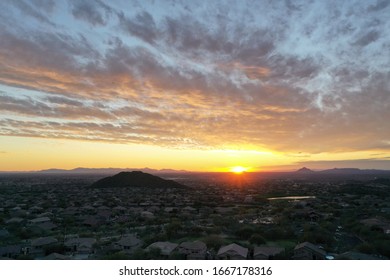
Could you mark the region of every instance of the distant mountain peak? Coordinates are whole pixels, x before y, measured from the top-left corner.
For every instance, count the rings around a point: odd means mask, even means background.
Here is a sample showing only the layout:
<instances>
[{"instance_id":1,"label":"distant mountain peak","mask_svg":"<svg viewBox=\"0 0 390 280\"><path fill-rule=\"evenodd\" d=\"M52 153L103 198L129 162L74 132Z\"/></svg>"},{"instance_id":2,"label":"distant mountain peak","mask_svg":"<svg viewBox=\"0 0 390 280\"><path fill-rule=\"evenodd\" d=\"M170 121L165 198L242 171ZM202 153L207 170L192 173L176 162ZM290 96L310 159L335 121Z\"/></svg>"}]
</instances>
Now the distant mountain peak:
<instances>
[{"instance_id":1,"label":"distant mountain peak","mask_svg":"<svg viewBox=\"0 0 390 280\"><path fill-rule=\"evenodd\" d=\"M183 188L187 186L185 186L175 181L171 180L167 180L157 176L147 173L140 171L133 171L129 172L123 171L113 176L106 177L97 181L90 186L93 187L99 188L124 187L130 187L153 188Z\"/></svg>"},{"instance_id":2,"label":"distant mountain peak","mask_svg":"<svg viewBox=\"0 0 390 280\"><path fill-rule=\"evenodd\" d=\"M302 173L313 173L314 171L308 168L304 167L300 169L295 172Z\"/></svg>"}]
</instances>

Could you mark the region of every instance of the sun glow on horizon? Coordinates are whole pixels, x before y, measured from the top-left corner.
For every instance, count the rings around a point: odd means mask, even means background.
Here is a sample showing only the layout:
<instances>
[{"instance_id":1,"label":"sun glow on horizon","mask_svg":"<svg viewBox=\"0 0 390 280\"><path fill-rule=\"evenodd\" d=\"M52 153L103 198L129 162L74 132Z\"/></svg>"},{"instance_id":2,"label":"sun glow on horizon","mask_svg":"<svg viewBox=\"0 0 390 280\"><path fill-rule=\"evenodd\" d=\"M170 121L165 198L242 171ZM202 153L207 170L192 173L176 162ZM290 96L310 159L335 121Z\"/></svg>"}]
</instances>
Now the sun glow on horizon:
<instances>
[{"instance_id":1,"label":"sun glow on horizon","mask_svg":"<svg viewBox=\"0 0 390 280\"><path fill-rule=\"evenodd\" d=\"M241 173L245 172L249 170L249 168L241 166L235 166L231 168L230 171L236 174L243 174Z\"/></svg>"}]
</instances>

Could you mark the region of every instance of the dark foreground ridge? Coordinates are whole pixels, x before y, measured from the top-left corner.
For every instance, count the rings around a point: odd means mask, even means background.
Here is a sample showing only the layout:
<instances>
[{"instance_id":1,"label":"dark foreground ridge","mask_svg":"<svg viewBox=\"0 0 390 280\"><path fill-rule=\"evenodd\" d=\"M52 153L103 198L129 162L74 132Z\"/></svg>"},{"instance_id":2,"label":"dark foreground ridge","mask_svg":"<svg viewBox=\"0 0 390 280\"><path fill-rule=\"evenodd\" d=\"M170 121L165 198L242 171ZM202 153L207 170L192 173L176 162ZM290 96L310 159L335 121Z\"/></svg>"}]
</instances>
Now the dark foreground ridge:
<instances>
[{"instance_id":1,"label":"dark foreground ridge","mask_svg":"<svg viewBox=\"0 0 390 280\"><path fill-rule=\"evenodd\" d=\"M185 186L172 180L168 180L140 171L134 171L130 172L121 172L113 176L106 177L97 181L91 185L91 187L98 188L123 187L131 187L154 188L185 188Z\"/></svg>"}]
</instances>

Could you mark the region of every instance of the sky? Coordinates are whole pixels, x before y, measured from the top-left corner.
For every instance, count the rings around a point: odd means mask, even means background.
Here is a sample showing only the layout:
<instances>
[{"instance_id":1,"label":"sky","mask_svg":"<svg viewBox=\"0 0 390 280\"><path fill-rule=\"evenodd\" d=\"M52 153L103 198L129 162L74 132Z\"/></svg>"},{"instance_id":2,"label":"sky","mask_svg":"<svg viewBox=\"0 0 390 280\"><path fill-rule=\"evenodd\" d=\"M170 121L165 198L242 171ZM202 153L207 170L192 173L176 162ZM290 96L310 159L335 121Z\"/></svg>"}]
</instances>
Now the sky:
<instances>
[{"instance_id":1,"label":"sky","mask_svg":"<svg viewBox=\"0 0 390 280\"><path fill-rule=\"evenodd\" d=\"M361 1L270 1L150 1L8 0L0 3L0 171L87 167L170 168L197 171L225 171L234 166L245 166L249 171L274 170L291 170L304 166L315 169L346 167L390 169L390 0Z\"/></svg>"}]
</instances>

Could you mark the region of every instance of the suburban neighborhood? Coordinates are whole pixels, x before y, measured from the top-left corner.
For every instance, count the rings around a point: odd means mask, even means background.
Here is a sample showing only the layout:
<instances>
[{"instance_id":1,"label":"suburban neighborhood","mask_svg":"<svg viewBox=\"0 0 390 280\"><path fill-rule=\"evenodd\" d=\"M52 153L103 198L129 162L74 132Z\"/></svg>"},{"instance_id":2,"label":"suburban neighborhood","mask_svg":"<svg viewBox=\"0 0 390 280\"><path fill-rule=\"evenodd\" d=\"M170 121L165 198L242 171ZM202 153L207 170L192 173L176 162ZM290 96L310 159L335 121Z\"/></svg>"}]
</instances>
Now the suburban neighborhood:
<instances>
[{"instance_id":1,"label":"suburban neighborhood","mask_svg":"<svg viewBox=\"0 0 390 280\"><path fill-rule=\"evenodd\" d=\"M219 175L199 175L185 174L176 180L187 187L183 188L128 187L96 188L90 186L100 176L28 176L14 175L0 176L0 259L47 259L70 260L97 259L136 259L247 260L288 259L294 260L385 259L390 258L390 179L342 180L313 180L302 178L277 178L260 180L251 178L223 178Z\"/></svg>"}]
</instances>

